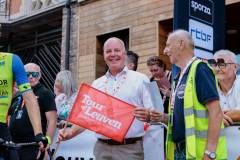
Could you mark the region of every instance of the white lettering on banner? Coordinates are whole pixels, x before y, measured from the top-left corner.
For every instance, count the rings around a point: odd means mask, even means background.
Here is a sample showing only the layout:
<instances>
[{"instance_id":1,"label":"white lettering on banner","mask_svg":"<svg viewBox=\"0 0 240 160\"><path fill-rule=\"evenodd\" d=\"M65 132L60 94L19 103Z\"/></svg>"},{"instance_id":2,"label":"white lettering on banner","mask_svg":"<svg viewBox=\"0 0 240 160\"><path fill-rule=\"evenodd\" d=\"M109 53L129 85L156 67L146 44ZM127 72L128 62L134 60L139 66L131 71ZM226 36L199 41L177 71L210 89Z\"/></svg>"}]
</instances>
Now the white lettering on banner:
<instances>
[{"instance_id":1,"label":"white lettering on banner","mask_svg":"<svg viewBox=\"0 0 240 160\"><path fill-rule=\"evenodd\" d=\"M85 94L83 95L84 97L82 101L86 106L94 107L95 108L101 111L102 111L103 108L105 108L105 106L97 103L96 102L91 100L90 96L89 96Z\"/></svg>"},{"instance_id":2,"label":"white lettering on banner","mask_svg":"<svg viewBox=\"0 0 240 160\"><path fill-rule=\"evenodd\" d=\"M82 102L83 104L84 102L84 106L81 107L84 109L84 114L94 119L109 125L110 126L114 127L116 129L120 129L122 125L122 123L118 121L111 119L102 114L95 111L90 110L93 108L94 108L100 111L102 111L104 107L105 108L107 107L101 104L99 104L91 99L91 97L85 94L82 96L84 96Z\"/></svg>"},{"instance_id":3,"label":"white lettering on banner","mask_svg":"<svg viewBox=\"0 0 240 160\"><path fill-rule=\"evenodd\" d=\"M85 108L85 113L84 111L85 115L86 115L92 118L104 123L109 125L117 129L120 129L122 125L122 123L118 121L114 120L111 119L105 116L100 113L92 111L91 112L91 107L84 106L83 108Z\"/></svg>"},{"instance_id":4,"label":"white lettering on banner","mask_svg":"<svg viewBox=\"0 0 240 160\"><path fill-rule=\"evenodd\" d=\"M192 19L189 19L189 32L190 32L196 46L206 49L210 50L211 52L213 49L213 27L200 22Z\"/></svg>"},{"instance_id":5,"label":"white lettering on banner","mask_svg":"<svg viewBox=\"0 0 240 160\"><path fill-rule=\"evenodd\" d=\"M199 2L191 1L191 7L194 9L195 13L197 9L198 10L205 13L209 15L211 15L211 9L206 6L202 4L197 3Z\"/></svg>"}]
</instances>

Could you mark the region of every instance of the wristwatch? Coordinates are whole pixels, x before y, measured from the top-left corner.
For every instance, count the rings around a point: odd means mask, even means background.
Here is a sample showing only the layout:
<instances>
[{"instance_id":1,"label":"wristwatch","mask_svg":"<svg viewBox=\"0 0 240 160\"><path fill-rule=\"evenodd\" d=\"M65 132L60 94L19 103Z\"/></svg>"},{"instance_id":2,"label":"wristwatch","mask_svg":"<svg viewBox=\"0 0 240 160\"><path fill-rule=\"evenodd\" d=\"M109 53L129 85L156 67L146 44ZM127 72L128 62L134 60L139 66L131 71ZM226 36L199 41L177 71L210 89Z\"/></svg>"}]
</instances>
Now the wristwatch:
<instances>
[{"instance_id":1,"label":"wristwatch","mask_svg":"<svg viewBox=\"0 0 240 160\"><path fill-rule=\"evenodd\" d=\"M207 150L206 149L204 153L211 159L216 159L216 153L215 152L211 152Z\"/></svg>"}]
</instances>

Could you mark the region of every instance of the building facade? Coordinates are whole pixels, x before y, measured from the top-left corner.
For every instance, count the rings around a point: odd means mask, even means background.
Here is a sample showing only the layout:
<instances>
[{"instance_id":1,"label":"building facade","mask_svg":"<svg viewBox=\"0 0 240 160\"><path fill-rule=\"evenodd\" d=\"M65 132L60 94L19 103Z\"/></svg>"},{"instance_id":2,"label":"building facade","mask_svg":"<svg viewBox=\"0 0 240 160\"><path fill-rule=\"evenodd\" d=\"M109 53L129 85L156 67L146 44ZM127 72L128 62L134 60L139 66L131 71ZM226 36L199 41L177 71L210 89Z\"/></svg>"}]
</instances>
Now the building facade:
<instances>
[{"instance_id":1,"label":"building facade","mask_svg":"<svg viewBox=\"0 0 240 160\"><path fill-rule=\"evenodd\" d=\"M42 25L32 25L40 21L43 25L50 24L51 21L56 21L55 26L51 24L52 29L60 28L61 34L61 46L58 55L52 56L60 56L59 62L54 64L60 69L69 68L74 74L79 84L83 82L91 83L95 79L103 74L106 70L106 66L103 59L102 47L105 40L110 37L115 36L120 38L125 42L127 49L132 50L140 55L138 71L149 74L146 64L147 58L152 55L159 55L162 60L167 63L168 68L172 68L167 56L163 54L163 51L168 33L173 30L173 16L174 0L82 0L70 1L69 6L66 7L66 0L35 0L31 0L31 5L25 0L11 0L10 8L7 4L9 11L4 11L15 20L11 22L7 26L22 27L21 31L25 32L24 27L28 26L28 32L34 32L36 36L36 31L43 27ZM234 51L240 53L240 49L236 43L237 37L240 37L240 21L238 15L240 7L240 0L226 0L226 16L225 20L226 30L226 48ZM7 41L7 47L5 49L18 51L19 42L13 43L14 39L14 33L18 34L12 30L7 33L3 30L1 35L6 35L1 37L2 41ZM27 12L23 5L39 10L31 16L28 13L24 16L19 16L21 11ZM22 34L17 37L21 39ZM41 8L45 6L45 11ZM54 14L50 16L50 11ZM45 12L45 16L36 16L39 15L44 15ZM37 53L39 49L35 49ZM55 72L50 73L55 75ZM28 22L26 20L31 18ZM70 22L69 27L67 24ZM53 5L54 3L59 5ZM41 2L39 6L39 1ZM47 32L47 27L45 31Z\"/></svg>"}]
</instances>

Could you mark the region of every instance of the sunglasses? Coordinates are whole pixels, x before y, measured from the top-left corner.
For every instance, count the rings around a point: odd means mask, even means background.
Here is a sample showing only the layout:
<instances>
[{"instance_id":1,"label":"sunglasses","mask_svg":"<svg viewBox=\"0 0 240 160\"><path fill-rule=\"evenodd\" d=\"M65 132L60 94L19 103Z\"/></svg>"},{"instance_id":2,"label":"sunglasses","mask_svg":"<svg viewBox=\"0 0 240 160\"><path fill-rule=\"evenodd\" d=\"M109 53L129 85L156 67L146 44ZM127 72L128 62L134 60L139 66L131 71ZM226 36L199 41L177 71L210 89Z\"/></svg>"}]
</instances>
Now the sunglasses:
<instances>
[{"instance_id":1,"label":"sunglasses","mask_svg":"<svg viewBox=\"0 0 240 160\"><path fill-rule=\"evenodd\" d=\"M28 77L33 76L31 77L35 78L39 77L39 72L26 72L27 76Z\"/></svg>"},{"instance_id":2,"label":"sunglasses","mask_svg":"<svg viewBox=\"0 0 240 160\"><path fill-rule=\"evenodd\" d=\"M211 67L217 67L217 66L221 69L225 69L227 65L236 64L234 63L228 63L223 60L225 59L220 58L218 60L217 58L217 62L215 59L209 59L208 62Z\"/></svg>"}]
</instances>

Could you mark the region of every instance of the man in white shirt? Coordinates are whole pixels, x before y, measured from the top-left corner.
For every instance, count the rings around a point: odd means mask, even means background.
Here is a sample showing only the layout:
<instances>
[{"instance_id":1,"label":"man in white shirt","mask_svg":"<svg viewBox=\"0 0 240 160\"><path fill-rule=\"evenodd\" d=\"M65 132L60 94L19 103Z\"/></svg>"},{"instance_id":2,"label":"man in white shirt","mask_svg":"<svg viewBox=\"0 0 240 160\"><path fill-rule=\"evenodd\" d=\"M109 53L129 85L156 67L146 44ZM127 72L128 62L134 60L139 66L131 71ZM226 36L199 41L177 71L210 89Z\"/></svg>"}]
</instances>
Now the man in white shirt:
<instances>
[{"instance_id":1,"label":"man in white shirt","mask_svg":"<svg viewBox=\"0 0 240 160\"><path fill-rule=\"evenodd\" d=\"M227 126L232 125L234 121L235 122L240 121L240 91L240 77L236 75L237 69L238 69L238 65L236 59L236 55L232 52L228 50L218 50L214 55L214 60L211 64L211 61L210 64L216 72L216 76L219 84L220 105L224 113L224 122L225 126Z\"/></svg>"},{"instance_id":2,"label":"man in white shirt","mask_svg":"<svg viewBox=\"0 0 240 160\"><path fill-rule=\"evenodd\" d=\"M224 119L223 119L225 127L225 131L227 139L228 159L237 159L240 153L239 150L239 138L240 138L238 129L234 127L229 127L229 126L234 124L232 123L240 122L240 76L236 74L238 67L236 56L234 53L228 50L218 50L214 55L214 60L210 60L210 64L216 72L216 76L219 84L219 89L220 105L223 111L224 115Z\"/></svg>"},{"instance_id":3,"label":"man in white shirt","mask_svg":"<svg viewBox=\"0 0 240 160\"><path fill-rule=\"evenodd\" d=\"M125 65L126 57L126 52L125 47L123 41L117 38L113 37L107 40L104 44L104 59L109 68L106 74L93 82L92 86L119 99L138 107L138 111L134 115L140 119L148 119L149 117L141 114L141 112L139 112L139 108L145 107L146 108L152 108L153 106L151 99L150 94L143 82L149 82L147 76L137 72L129 70ZM143 123L139 120L135 119L127 133L125 138L124 143L120 143L108 138L98 134L96 136L98 140L95 145L94 153L96 160L125 160L123 159L132 160L143 160L144 158L142 137L144 133ZM83 131L85 130L75 125L70 129L64 131L60 131L58 140L67 140L72 138Z\"/></svg>"}]
</instances>

